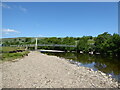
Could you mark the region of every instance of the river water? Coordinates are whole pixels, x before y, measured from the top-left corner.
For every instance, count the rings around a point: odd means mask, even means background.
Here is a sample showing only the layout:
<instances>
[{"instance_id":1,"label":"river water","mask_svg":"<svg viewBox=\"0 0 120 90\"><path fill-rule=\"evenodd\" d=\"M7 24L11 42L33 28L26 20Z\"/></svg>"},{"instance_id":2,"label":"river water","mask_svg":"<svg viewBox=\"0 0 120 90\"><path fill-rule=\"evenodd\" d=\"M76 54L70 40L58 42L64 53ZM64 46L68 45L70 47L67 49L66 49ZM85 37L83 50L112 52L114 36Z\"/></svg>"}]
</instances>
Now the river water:
<instances>
[{"instance_id":1,"label":"river water","mask_svg":"<svg viewBox=\"0 0 120 90\"><path fill-rule=\"evenodd\" d=\"M111 57L98 55L94 55L84 54L69 52L58 53L57 51L57 53L53 53L49 52L50 53L44 53L48 55L53 55L58 57L68 59L73 62L75 62L73 63L79 66L83 66L88 67L94 70L95 71L99 70L107 74L108 75L113 75L111 76L120 82L120 61L118 59L120 58L116 57Z\"/></svg>"}]
</instances>

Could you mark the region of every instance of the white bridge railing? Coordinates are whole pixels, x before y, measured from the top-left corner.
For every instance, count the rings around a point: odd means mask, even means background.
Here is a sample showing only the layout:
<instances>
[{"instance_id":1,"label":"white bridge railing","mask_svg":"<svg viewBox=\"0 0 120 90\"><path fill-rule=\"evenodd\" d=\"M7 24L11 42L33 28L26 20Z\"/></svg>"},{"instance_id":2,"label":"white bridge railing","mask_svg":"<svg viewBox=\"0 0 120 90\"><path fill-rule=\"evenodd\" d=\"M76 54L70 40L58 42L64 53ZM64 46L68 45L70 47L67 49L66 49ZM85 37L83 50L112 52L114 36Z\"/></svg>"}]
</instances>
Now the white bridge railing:
<instances>
[{"instance_id":1,"label":"white bridge railing","mask_svg":"<svg viewBox=\"0 0 120 90\"><path fill-rule=\"evenodd\" d=\"M68 45L56 44L37 44L38 47L39 46L47 46L60 47L76 47L76 45ZM34 46L32 47L37 46L34 44L29 44L25 45L9 45L12 47L29 47Z\"/></svg>"}]
</instances>

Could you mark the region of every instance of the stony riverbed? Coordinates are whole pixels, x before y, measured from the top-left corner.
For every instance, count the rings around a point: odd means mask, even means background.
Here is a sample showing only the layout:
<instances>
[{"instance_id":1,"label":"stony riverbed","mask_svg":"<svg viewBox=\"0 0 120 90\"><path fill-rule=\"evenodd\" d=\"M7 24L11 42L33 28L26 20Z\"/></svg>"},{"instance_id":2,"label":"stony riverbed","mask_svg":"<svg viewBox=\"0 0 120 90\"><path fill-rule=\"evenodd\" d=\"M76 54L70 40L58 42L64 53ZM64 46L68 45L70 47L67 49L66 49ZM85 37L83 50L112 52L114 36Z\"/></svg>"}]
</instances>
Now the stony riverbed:
<instances>
[{"instance_id":1,"label":"stony riverbed","mask_svg":"<svg viewBox=\"0 0 120 90\"><path fill-rule=\"evenodd\" d=\"M5 62L2 64L0 64L1 67L2 65L2 87L5 88L116 88L118 87L118 83L109 76L105 76L107 75L99 71L94 71L88 68L84 67L77 67L77 65L72 64L68 61L55 56L50 56L34 51L32 52L30 52L28 56L26 56L22 59L17 59L11 62Z\"/></svg>"}]
</instances>

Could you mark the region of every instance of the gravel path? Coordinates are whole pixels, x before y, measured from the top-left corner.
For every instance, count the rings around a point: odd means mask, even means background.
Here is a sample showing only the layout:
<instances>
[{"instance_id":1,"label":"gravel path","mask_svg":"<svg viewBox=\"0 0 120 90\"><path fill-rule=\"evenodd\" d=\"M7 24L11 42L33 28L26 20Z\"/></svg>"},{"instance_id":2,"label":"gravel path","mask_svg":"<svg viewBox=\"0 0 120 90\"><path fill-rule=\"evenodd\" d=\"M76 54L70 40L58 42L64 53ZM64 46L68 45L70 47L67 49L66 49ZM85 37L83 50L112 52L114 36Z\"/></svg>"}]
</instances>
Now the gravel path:
<instances>
[{"instance_id":1,"label":"gravel path","mask_svg":"<svg viewBox=\"0 0 120 90\"><path fill-rule=\"evenodd\" d=\"M54 56L49 56L35 51L30 53L22 59L11 62L4 62L2 65L2 71L3 69L2 75L3 73L2 80L3 88L116 88L117 86L117 82L113 81L112 80L112 79L104 74L104 73L92 71L91 69L83 67L77 67L76 65L72 64L70 64L67 60ZM1 63L0 65L1 67Z\"/></svg>"}]
</instances>

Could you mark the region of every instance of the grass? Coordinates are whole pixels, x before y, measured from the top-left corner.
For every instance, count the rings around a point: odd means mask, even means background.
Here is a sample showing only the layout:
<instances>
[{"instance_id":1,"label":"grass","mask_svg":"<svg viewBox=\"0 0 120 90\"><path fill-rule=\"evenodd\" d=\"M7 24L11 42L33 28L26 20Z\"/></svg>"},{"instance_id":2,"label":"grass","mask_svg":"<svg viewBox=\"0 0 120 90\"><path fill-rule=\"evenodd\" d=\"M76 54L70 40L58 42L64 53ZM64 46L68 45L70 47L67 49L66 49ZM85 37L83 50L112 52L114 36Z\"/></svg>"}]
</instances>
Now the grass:
<instances>
[{"instance_id":1,"label":"grass","mask_svg":"<svg viewBox=\"0 0 120 90\"><path fill-rule=\"evenodd\" d=\"M3 52L1 53L7 53L11 51L22 50L26 49L23 47L2 47L1 51Z\"/></svg>"},{"instance_id":2,"label":"grass","mask_svg":"<svg viewBox=\"0 0 120 90\"><path fill-rule=\"evenodd\" d=\"M90 39L91 40L88 40L89 45L91 43L95 43L95 41Z\"/></svg>"},{"instance_id":3,"label":"grass","mask_svg":"<svg viewBox=\"0 0 120 90\"><path fill-rule=\"evenodd\" d=\"M18 52L14 53L9 53L10 51L23 50L24 50L24 48L18 47L3 47L2 49L2 53L0 55L0 62L7 61L9 61L19 58L26 56L29 52L29 51Z\"/></svg>"}]
</instances>

